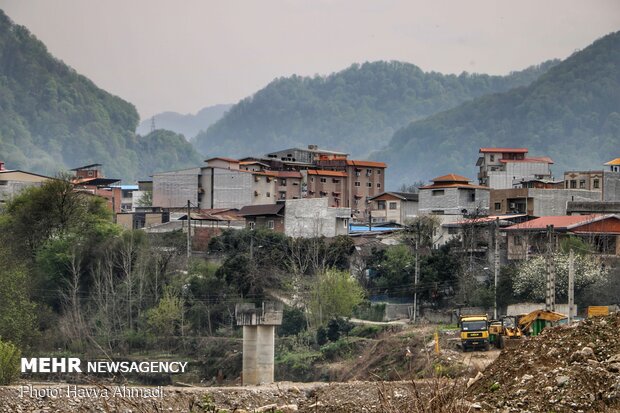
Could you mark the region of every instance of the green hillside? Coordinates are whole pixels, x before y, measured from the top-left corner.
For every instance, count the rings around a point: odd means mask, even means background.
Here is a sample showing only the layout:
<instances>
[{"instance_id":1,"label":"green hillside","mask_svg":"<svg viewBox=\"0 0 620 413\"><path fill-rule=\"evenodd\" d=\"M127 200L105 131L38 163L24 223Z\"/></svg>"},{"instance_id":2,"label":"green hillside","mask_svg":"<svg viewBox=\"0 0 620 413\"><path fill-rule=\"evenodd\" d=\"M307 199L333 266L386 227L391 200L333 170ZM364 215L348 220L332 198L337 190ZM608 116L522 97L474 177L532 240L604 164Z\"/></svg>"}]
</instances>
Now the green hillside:
<instances>
[{"instance_id":1,"label":"green hillside","mask_svg":"<svg viewBox=\"0 0 620 413\"><path fill-rule=\"evenodd\" d=\"M340 72L327 76L304 77L296 76L276 79L260 91L236 104L214 125L196 136L195 145L204 155L218 155L237 156L263 154L273 150L310 144L350 153L354 156L363 156L384 146L393 133L410 122L456 106L463 102L479 96L529 84L557 62L553 61L502 77L476 74L446 75L433 72L424 72L414 64L381 61L372 63L356 64Z\"/></svg>"},{"instance_id":2,"label":"green hillside","mask_svg":"<svg viewBox=\"0 0 620 413\"><path fill-rule=\"evenodd\" d=\"M185 140L179 140L175 134L158 134L154 142L149 141L150 135L142 138L136 137L135 132L139 118L133 105L100 89L89 80L49 54L44 44L35 38L26 28L15 24L0 10L0 158L10 169L23 169L45 174L54 174L60 170L90 163L102 163L108 176L119 177L129 180L147 176L156 170L187 166L199 162L201 158ZM174 158L175 163L171 165L167 163L170 151L179 153ZM148 165L149 169L140 169L140 165Z\"/></svg>"},{"instance_id":3,"label":"green hillside","mask_svg":"<svg viewBox=\"0 0 620 413\"><path fill-rule=\"evenodd\" d=\"M453 109L413 123L395 133L387 148L373 154L373 158L389 163L389 178L392 186L453 172L475 178L475 165L479 148L491 146L506 147L528 147L532 155L550 155L556 162L552 171L559 178L566 169L601 169L602 163L620 155L620 31L603 37L555 66L530 85L503 93L482 97Z\"/></svg>"}]
</instances>

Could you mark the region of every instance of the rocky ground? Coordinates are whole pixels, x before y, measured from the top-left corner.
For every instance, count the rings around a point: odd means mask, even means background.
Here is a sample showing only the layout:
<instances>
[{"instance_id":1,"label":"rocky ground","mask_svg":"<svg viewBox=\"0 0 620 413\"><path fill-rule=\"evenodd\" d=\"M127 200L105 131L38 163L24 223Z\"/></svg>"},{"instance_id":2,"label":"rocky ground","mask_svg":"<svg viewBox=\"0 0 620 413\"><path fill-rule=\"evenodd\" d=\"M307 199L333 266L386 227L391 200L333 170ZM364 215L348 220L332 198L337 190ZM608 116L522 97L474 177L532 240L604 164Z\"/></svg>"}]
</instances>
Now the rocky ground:
<instances>
[{"instance_id":1,"label":"rocky ground","mask_svg":"<svg viewBox=\"0 0 620 413\"><path fill-rule=\"evenodd\" d=\"M571 326L562 326L545 329L539 336L526 340L518 347L504 350L498 359L488 367L475 383L468 390L468 398L483 410L491 412L591 412L620 411L620 314L614 314L604 318L588 319Z\"/></svg>"}]
</instances>

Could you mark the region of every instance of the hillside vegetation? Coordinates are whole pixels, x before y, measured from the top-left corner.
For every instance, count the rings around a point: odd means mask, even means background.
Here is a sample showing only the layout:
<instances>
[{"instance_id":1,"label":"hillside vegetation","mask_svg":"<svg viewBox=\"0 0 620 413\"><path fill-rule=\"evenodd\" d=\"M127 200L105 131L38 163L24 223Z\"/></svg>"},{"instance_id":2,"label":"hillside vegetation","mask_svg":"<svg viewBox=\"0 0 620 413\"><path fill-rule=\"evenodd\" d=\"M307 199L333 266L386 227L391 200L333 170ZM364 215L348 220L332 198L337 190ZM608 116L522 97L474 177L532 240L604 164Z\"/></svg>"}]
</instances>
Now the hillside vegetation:
<instances>
[{"instance_id":1,"label":"hillside vegetation","mask_svg":"<svg viewBox=\"0 0 620 413\"><path fill-rule=\"evenodd\" d=\"M425 72L410 63L380 61L371 63L355 64L344 70L325 77L320 76L308 77L294 76L276 79L260 91L236 104L223 117L206 131L198 134L195 140L196 147L205 155L217 155L238 156L262 154L274 150L297 146L304 147L308 144L317 144L322 147L348 152L355 156L365 156L373 150L381 148L398 128L405 126L410 122L453 107L475 97L529 84L557 62L551 61L504 77L479 74L444 75L436 72Z\"/></svg>"},{"instance_id":2,"label":"hillside vegetation","mask_svg":"<svg viewBox=\"0 0 620 413\"><path fill-rule=\"evenodd\" d=\"M161 133L154 135L157 139L151 140L151 135L141 138L136 137L135 132L139 118L135 106L106 92L59 60L50 55L44 44L35 38L26 28L15 24L0 10L0 159L6 162L8 168L22 169L45 174L54 174L60 170L70 168L89 163L103 163L107 175L129 180L147 176L156 170L187 166L200 161L200 157L184 139L180 140L175 134ZM170 157L168 152L173 152L178 155ZM150 169L140 169L146 165Z\"/></svg>"},{"instance_id":3,"label":"hillside vegetation","mask_svg":"<svg viewBox=\"0 0 620 413\"><path fill-rule=\"evenodd\" d=\"M620 145L620 31L604 37L555 66L530 85L503 93L484 96L453 109L413 123L395 133L386 149L373 154L374 158L387 162L390 167L388 171L392 184L426 179L452 172L471 177L475 176L475 165L479 147L528 147L531 154L551 156L555 160L554 173L559 178L565 169L600 169L604 162L618 156Z\"/></svg>"}]
</instances>

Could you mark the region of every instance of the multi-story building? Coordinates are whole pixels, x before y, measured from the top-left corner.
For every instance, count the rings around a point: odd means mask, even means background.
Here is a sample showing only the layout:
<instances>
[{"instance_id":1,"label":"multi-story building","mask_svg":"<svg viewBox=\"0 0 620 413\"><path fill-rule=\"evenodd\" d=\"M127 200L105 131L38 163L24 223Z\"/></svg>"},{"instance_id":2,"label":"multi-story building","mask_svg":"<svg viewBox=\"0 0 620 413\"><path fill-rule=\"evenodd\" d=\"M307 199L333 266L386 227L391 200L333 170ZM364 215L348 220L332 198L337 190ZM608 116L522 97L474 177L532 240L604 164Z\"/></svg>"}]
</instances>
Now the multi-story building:
<instances>
[{"instance_id":1,"label":"multi-story building","mask_svg":"<svg viewBox=\"0 0 620 413\"><path fill-rule=\"evenodd\" d=\"M602 192L603 182L603 170L597 171L568 171L564 172L564 188L569 189L582 189Z\"/></svg>"},{"instance_id":2,"label":"multi-story building","mask_svg":"<svg viewBox=\"0 0 620 413\"><path fill-rule=\"evenodd\" d=\"M536 179L552 179L550 166L554 162L548 157L527 157L528 152L528 148L480 148L479 153L481 154L476 164L479 168L478 178L479 184L485 186L495 189L511 189L516 184L523 180Z\"/></svg>"},{"instance_id":3,"label":"multi-story building","mask_svg":"<svg viewBox=\"0 0 620 413\"><path fill-rule=\"evenodd\" d=\"M114 214L122 211L123 194L120 186L112 186L120 181L120 179L110 178L106 178L103 173L101 164L91 164L72 169L74 176L72 180L75 190L89 193L106 198L108 202L108 206Z\"/></svg>"},{"instance_id":4,"label":"multi-story building","mask_svg":"<svg viewBox=\"0 0 620 413\"><path fill-rule=\"evenodd\" d=\"M465 177L453 174L449 174L432 179L433 184L421 187L419 191L419 214L426 214L451 215L487 215L489 207L489 193L490 191L488 187L471 184L469 179Z\"/></svg>"},{"instance_id":5,"label":"multi-story building","mask_svg":"<svg viewBox=\"0 0 620 413\"><path fill-rule=\"evenodd\" d=\"M302 198L327 198L329 207L339 207L343 206L347 203L349 198L348 177L346 172L329 170L306 170L301 172L302 177Z\"/></svg>"},{"instance_id":6,"label":"multi-story building","mask_svg":"<svg viewBox=\"0 0 620 413\"><path fill-rule=\"evenodd\" d=\"M511 189L491 190L490 197L490 203L491 213L498 215L507 214L525 214L538 217L544 216L563 215L567 214L567 203L572 201L577 202L600 200L601 194L599 191L564 189L515 188Z\"/></svg>"},{"instance_id":7,"label":"multi-story building","mask_svg":"<svg viewBox=\"0 0 620 413\"><path fill-rule=\"evenodd\" d=\"M334 156L347 158L348 154L341 152L319 149L317 145L308 145L308 149L292 148L266 154L266 158L270 160L274 160L287 163L290 162L297 164L314 165L317 159L322 156Z\"/></svg>"},{"instance_id":8,"label":"multi-story building","mask_svg":"<svg viewBox=\"0 0 620 413\"><path fill-rule=\"evenodd\" d=\"M418 193L391 192L385 192L370 198L369 214L373 223L380 223L389 222L401 224L405 224L407 220L415 218L418 214Z\"/></svg>"}]
</instances>

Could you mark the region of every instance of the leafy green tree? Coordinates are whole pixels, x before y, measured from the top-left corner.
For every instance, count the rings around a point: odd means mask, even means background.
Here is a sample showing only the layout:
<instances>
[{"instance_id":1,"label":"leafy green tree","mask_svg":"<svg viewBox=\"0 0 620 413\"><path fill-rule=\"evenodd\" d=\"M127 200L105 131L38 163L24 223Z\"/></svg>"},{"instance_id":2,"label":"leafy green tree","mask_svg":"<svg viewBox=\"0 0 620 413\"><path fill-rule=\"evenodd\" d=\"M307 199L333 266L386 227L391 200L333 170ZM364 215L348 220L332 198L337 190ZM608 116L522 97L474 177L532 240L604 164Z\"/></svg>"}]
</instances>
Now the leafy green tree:
<instances>
[{"instance_id":1,"label":"leafy green tree","mask_svg":"<svg viewBox=\"0 0 620 413\"><path fill-rule=\"evenodd\" d=\"M314 326L319 326L328 320L334 317L349 317L353 314L353 310L357 305L363 301L365 293L358 281L347 272L331 269L319 275L312 289L309 307Z\"/></svg>"}]
</instances>

